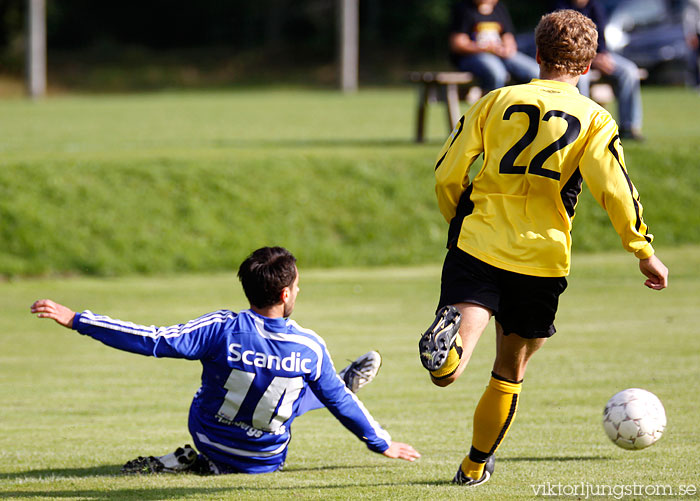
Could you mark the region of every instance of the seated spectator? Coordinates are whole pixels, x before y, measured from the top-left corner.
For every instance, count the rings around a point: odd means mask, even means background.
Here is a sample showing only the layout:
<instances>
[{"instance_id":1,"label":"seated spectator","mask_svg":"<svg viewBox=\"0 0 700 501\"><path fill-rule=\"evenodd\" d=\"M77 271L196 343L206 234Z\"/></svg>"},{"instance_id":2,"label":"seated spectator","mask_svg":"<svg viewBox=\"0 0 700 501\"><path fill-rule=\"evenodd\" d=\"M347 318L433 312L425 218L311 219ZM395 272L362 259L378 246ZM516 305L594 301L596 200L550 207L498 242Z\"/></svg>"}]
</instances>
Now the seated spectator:
<instances>
[{"instance_id":1,"label":"seated spectator","mask_svg":"<svg viewBox=\"0 0 700 501\"><path fill-rule=\"evenodd\" d=\"M689 48L688 70L689 84L696 89L700 89L700 66L698 62L700 42L700 0L686 0L683 11L683 26L687 44Z\"/></svg>"},{"instance_id":2,"label":"seated spectator","mask_svg":"<svg viewBox=\"0 0 700 501\"><path fill-rule=\"evenodd\" d=\"M555 9L573 9L587 16L596 24L598 32L598 52L592 63L591 67L599 71L612 81L614 91L618 104L618 122L621 138L636 140L644 140L641 133L642 123L642 105L639 74L639 70L635 63L614 52L608 51L606 47L604 33L607 22L604 9L598 0L558 0L555 5ZM581 75L578 85L581 95L590 96L590 74Z\"/></svg>"},{"instance_id":3,"label":"seated spectator","mask_svg":"<svg viewBox=\"0 0 700 501\"><path fill-rule=\"evenodd\" d=\"M511 19L507 9L496 0L462 0L454 6L451 21L449 42L451 61L460 71L471 72L479 81L485 92L504 86L509 77L520 83L526 83L539 76L539 68L535 60L525 54L518 52Z\"/></svg>"}]
</instances>

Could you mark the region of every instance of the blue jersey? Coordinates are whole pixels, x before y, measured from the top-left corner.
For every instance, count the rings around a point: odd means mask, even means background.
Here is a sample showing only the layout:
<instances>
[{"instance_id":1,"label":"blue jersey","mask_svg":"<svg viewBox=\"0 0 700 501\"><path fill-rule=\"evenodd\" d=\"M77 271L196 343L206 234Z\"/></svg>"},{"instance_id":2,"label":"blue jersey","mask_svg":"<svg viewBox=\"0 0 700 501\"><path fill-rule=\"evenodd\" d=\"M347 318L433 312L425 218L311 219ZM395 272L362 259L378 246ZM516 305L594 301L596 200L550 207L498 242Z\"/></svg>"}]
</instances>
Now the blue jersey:
<instances>
[{"instance_id":1,"label":"blue jersey","mask_svg":"<svg viewBox=\"0 0 700 501\"><path fill-rule=\"evenodd\" d=\"M299 407L303 399L316 396L340 422L375 452L383 452L389 447L391 439L337 375L323 339L311 330L302 328L292 320L281 318L266 318L248 309L238 313L222 310L205 315L187 323L165 327L145 326L97 315L88 310L75 315L72 328L115 348L144 355L200 360L203 368L201 386L194 398L190 409L189 428L198 450L226 471L257 473L275 471L284 462L291 437L290 426L295 417L305 410Z\"/></svg>"}]
</instances>

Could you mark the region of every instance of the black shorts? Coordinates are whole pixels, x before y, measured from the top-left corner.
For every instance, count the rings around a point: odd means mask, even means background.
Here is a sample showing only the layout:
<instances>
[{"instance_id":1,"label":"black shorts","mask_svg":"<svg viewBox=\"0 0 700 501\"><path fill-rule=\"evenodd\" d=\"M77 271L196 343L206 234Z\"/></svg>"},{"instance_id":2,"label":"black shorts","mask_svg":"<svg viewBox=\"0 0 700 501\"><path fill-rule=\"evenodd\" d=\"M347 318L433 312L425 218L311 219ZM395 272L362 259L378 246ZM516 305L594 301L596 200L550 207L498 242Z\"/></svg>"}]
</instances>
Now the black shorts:
<instances>
[{"instance_id":1,"label":"black shorts","mask_svg":"<svg viewBox=\"0 0 700 501\"><path fill-rule=\"evenodd\" d=\"M479 304L491 310L507 335L513 333L525 338L547 338L555 333L554 321L560 295L567 287L566 277L542 277L526 275L500 269L481 261L454 246L448 252L443 266L441 284L441 293L438 309L446 305L452 305L465 302Z\"/></svg>"}]
</instances>

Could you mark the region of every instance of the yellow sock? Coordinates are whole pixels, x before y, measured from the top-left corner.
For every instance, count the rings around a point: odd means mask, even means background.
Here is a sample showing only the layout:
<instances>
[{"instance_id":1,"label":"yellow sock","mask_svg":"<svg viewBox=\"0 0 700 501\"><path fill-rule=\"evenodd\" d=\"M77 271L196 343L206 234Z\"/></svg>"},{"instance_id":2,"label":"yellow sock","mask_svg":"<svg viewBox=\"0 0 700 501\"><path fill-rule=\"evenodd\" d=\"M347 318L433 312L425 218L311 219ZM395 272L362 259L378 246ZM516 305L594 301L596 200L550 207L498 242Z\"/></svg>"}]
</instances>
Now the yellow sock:
<instances>
[{"instance_id":1,"label":"yellow sock","mask_svg":"<svg viewBox=\"0 0 700 501\"><path fill-rule=\"evenodd\" d=\"M517 383L505 380L493 374L488 385L477 406L474 416L474 427L471 450L469 454L463 461L461 467L463 472L468 476L474 479L481 478L486 460L495 452L506 435L515 417L520 393L522 386L522 382Z\"/></svg>"},{"instance_id":2,"label":"yellow sock","mask_svg":"<svg viewBox=\"0 0 700 501\"><path fill-rule=\"evenodd\" d=\"M453 344L448 353L447 359L442 367L435 371L431 371L432 376L436 379L442 379L450 376L457 370L462 356L463 350L461 336L458 334Z\"/></svg>"}]
</instances>

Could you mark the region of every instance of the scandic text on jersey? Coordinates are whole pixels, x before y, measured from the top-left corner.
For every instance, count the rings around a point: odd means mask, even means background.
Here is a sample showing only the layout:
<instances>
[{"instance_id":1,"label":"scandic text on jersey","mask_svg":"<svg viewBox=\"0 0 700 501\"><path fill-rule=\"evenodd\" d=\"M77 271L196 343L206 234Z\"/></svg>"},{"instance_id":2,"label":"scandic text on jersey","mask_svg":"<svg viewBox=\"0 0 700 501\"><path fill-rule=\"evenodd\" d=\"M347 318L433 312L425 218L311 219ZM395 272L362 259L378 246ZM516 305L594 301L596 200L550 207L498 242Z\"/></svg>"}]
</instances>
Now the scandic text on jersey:
<instances>
[{"instance_id":1,"label":"scandic text on jersey","mask_svg":"<svg viewBox=\"0 0 700 501\"><path fill-rule=\"evenodd\" d=\"M229 344L229 352L232 354L227 357L229 362L236 362L241 361L246 365L289 372L300 373L298 372L311 373L311 369L306 366L313 362L310 358L301 358L301 352L293 352L287 357L281 358L277 356L250 350L246 350L242 352L238 351L243 345L236 343Z\"/></svg>"}]
</instances>

